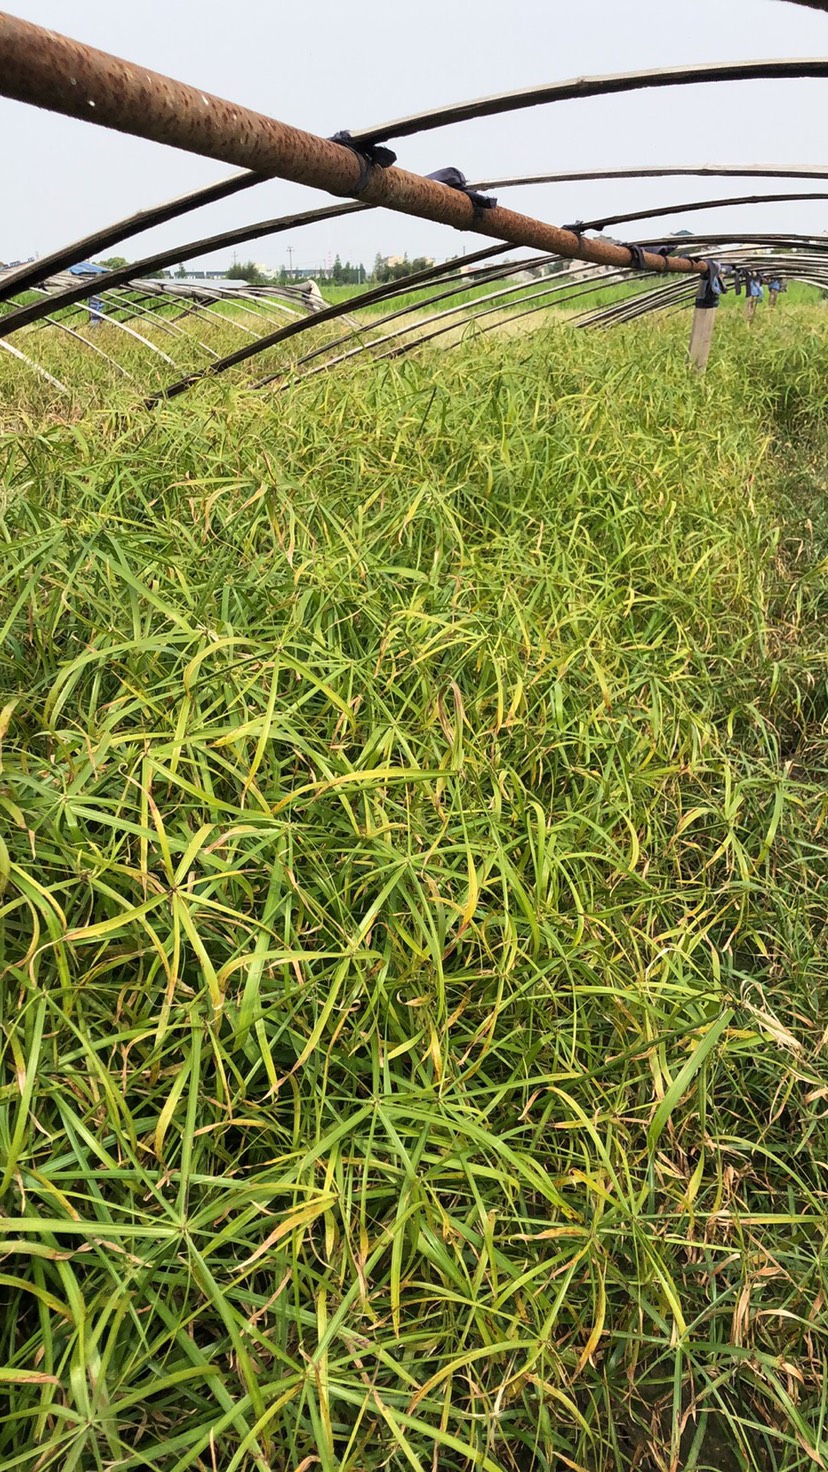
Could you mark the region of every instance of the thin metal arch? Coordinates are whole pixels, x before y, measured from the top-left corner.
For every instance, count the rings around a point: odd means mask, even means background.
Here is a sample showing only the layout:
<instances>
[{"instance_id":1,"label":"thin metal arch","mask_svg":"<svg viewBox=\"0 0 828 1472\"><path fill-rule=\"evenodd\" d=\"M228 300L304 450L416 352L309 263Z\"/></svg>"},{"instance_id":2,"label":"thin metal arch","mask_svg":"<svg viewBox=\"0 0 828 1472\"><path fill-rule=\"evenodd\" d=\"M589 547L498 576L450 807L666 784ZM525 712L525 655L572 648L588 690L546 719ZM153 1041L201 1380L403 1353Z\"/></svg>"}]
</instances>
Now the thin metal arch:
<instances>
[{"instance_id":1,"label":"thin metal arch","mask_svg":"<svg viewBox=\"0 0 828 1472\"><path fill-rule=\"evenodd\" d=\"M406 137L465 121L474 120L551 103L625 93L643 89L765 79L776 80L828 77L828 58L800 58L762 60L652 69L574 78L550 84L496 94L410 115L352 133L355 143L364 144Z\"/></svg>"},{"instance_id":2,"label":"thin metal arch","mask_svg":"<svg viewBox=\"0 0 828 1472\"><path fill-rule=\"evenodd\" d=\"M395 341L434 321L439 321L466 311L466 322L500 311L503 298L526 290L530 283L518 282L504 290L476 298L471 302L436 313L425 319L419 319L395 332L380 338L370 338L359 346L290 381L284 373L272 374L250 386L257 389L281 378L280 388L287 388L290 382L301 382L338 364L389 341ZM592 265L585 264L579 272L560 273L538 291L530 292L524 300L557 296L562 303L630 280L627 268L617 268L608 274L602 272L596 279ZM406 353L448 331L457 330L462 324L450 323L430 334L418 337L376 357L377 362ZM491 278L504 278L526 268L536 267L555 258L551 256L539 256L522 263L508 263L492 268ZM361 333L354 333L306 354L293 365L293 369ZM376 328L394 317L413 314L417 307L390 314L371 323ZM428 305L452 293L441 293L419 305ZM499 303L483 312L478 310L482 303L494 301ZM527 313L514 312L509 320L516 320ZM459 289L467 289L469 283L465 280ZM495 323L484 331L492 330L501 324ZM692 282L692 292L698 289Z\"/></svg>"},{"instance_id":3,"label":"thin metal arch","mask_svg":"<svg viewBox=\"0 0 828 1472\"><path fill-rule=\"evenodd\" d=\"M184 328L178 325L175 320L165 317L152 306L147 305L138 296L129 298L123 290L117 290L105 295L103 299L105 305L110 303L129 318L149 319L153 325L178 339L184 339L186 343L190 343L199 348L210 357L215 359L219 357L219 353L193 334L185 332ZM155 299L150 297L154 304Z\"/></svg>"},{"instance_id":4,"label":"thin metal arch","mask_svg":"<svg viewBox=\"0 0 828 1472\"><path fill-rule=\"evenodd\" d=\"M95 312L100 320L126 333L141 343L162 358L173 368L177 367L176 363L169 355L128 325L101 308ZM49 294L41 287L31 288L47 298L46 305L52 305L48 300ZM0 335L0 342L5 342L4 338Z\"/></svg>"},{"instance_id":5,"label":"thin metal arch","mask_svg":"<svg viewBox=\"0 0 828 1472\"><path fill-rule=\"evenodd\" d=\"M665 244L673 244L696 254L703 249L713 246L752 245L762 248L777 246L781 249L789 249L794 250L806 248L821 252L828 251L828 236L822 240L818 237L794 234L766 233L746 233L740 232L736 234L712 233L701 235L658 235L658 242ZM646 240L641 240L637 243L644 245L653 241L656 237L651 236Z\"/></svg>"},{"instance_id":6,"label":"thin metal arch","mask_svg":"<svg viewBox=\"0 0 828 1472\"><path fill-rule=\"evenodd\" d=\"M138 382L135 378L118 360L90 341L79 332L68 325L53 318L49 317L44 319L45 324L53 326L60 331L65 333L81 343L85 348L106 361L119 373L134 382Z\"/></svg>"},{"instance_id":7,"label":"thin metal arch","mask_svg":"<svg viewBox=\"0 0 828 1472\"><path fill-rule=\"evenodd\" d=\"M828 193L821 191L732 197L723 199L684 202L664 207L658 207L610 216L602 216L592 221L579 221L579 231L600 230L622 223L632 223L648 219L701 211L712 208L727 208L772 203L814 201L828 199Z\"/></svg>"},{"instance_id":8,"label":"thin metal arch","mask_svg":"<svg viewBox=\"0 0 828 1472\"><path fill-rule=\"evenodd\" d=\"M400 282L389 283L369 290L358 297L334 305L297 322L288 324L265 336L256 343L235 351L208 368L184 378L150 396L146 402L150 406L163 399L176 397L202 378L219 374L301 332L359 309L435 279L452 268L494 256L510 248L508 243L498 243L466 257L455 257L451 261L411 274Z\"/></svg>"},{"instance_id":9,"label":"thin metal arch","mask_svg":"<svg viewBox=\"0 0 828 1472\"><path fill-rule=\"evenodd\" d=\"M199 318L204 317L227 325L231 320L234 329L242 335L257 340L259 335L255 330L244 323L228 318L218 311L215 306L196 302L188 302L179 315L185 319L193 315ZM221 356L217 353L213 353L216 358Z\"/></svg>"},{"instance_id":10,"label":"thin metal arch","mask_svg":"<svg viewBox=\"0 0 828 1472\"><path fill-rule=\"evenodd\" d=\"M625 268L616 268L607 274L589 281L591 273L588 265L584 271L575 273L574 278L567 273L567 277L528 293L524 301L543 300L545 307L534 307L524 312L514 311L507 320L515 321L538 310L545 310L549 305L549 297L558 297L557 305L616 286L622 285L630 278ZM475 310L478 303L512 294L521 288L515 287L503 292L492 294L492 298L482 297L469 304L467 322L472 323L499 312L501 308L500 304L488 307L479 312ZM451 323L400 348L396 352L407 352L453 329ZM480 330L484 332L495 330L504 324L498 322ZM437 317L446 317L449 313L440 313ZM697 286L692 282L692 290L696 292ZM391 355L383 354L378 360ZM452 349L460 344L451 344Z\"/></svg>"},{"instance_id":11,"label":"thin metal arch","mask_svg":"<svg viewBox=\"0 0 828 1472\"><path fill-rule=\"evenodd\" d=\"M293 296L286 301L278 287L260 288L241 281L229 288L221 286L211 280L180 283L176 280L138 278L129 283L130 288L143 290L147 294L170 305L178 304L183 308L192 304L201 305L240 300L267 305L290 316L300 317L308 314L308 309Z\"/></svg>"},{"instance_id":12,"label":"thin metal arch","mask_svg":"<svg viewBox=\"0 0 828 1472\"><path fill-rule=\"evenodd\" d=\"M246 336L257 339L259 334L252 328L233 319L228 319L224 314L217 311L215 302L207 303L194 298L178 297L171 293L166 299L170 305L177 305L181 308L174 320L186 319L190 317L214 319L226 325L231 321L235 330ZM152 283L144 282L140 284L140 291L146 300L155 302L166 297L162 290L152 290ZM219 354L210 348L211 355L218 358ZM134 288L138 289L137 281Z\"/></svg>"},{"instance_id":13,"label":"thin metal arch","mask_svg":"<svg viewBox=\"0 0 828 1472\"><path fill-rule=\"evenodd\" d=\"M15 346L0 339L0 347L31 368L39 375L47 380L54 386L68 395L72 394L70 389L35 361L30 358Z\"/></svg>"},{"instance_id":14,"label":"thin metal arch","mask_svg":"<svg viewBox=\"0 0 828 1472\"><path fill-rule=\"evenodd\" d=\"M102 310L97 310L96 315L103 321L134 338L173 367L177 366L172 358L156 345L125 323L119 320Z\"/></svg>"},{"instance_id":15,"label":"thin metal arch","mask_svg":"<svg viewBox=\"0 0 828 1472\"><path fill-rule=\"evenodd\" d=\"M357 338L364 338L390 322L406 316L415 316L424 308L468 291L471 286L496 283L526 269L535 269L555 258L548 255L531 257L524 262L502 264L486 275L486 282L472 281L462 277L447 277L440 285L449 285L449 289L439 291L413 305L404 306L365 323L359 323L351 332L311 350L295 361L292 371ZM464 303L426 318L416 316L415 321L397 332L380 337L371 336L351 352L341 354L312 371L323 371L361 351L367 351L443 316L469 310L477 303L527 289L528 283L518 282L502 291L477 298L472 303ZM286 375L279 372L267 375L250 386L257 390ZM313 374L300 374L300 381Z\"/></svg>"},{"instance_id":16,"label":"thin metal arch","mask_svg":"<svg viewBox=\"0 0 828 1472\"><path fill-rule=\"evenodd\" d=\"M287 335L294 335L290 333L277 333L263 339L256 345L244 350L244 358L251 357L273 345ZM738 199L727 201L716 200L696 204L690 207L702 208L720 205L724 207L734 206L748 202L760 202L752 197L748 200ZM225 371L225 367L230 367L243 360L237 354L233 354L215 364L212 371L217 373ZM624 220L657 217L663 211L644 211L636 215L620 217ZM180 392L194 381L191 376L189 381L183 380L166 391L171 396ZM355 298L348 304L352 311L359 310L360 298ZM315 315L314 321L330 320L329 314L325 312ZM671 212L680 212L686 207L682 206L674 206ZM687 242L687 237L677 237L683 244ZM793 199L799 199L804 196L797 194L789 197ZM828 197L824 193L814 197L822 199ZM364 304L370 304L366 298ZM337 312L330 315L341 315ZM731 241L736 237L730 236ZM663 213L670 213L669 209ZM584 225L583 229L590 228ZM372 300L376 299L369 294Z\"/></svg>"},{"instance_id":17,"label":"thin metal arch","mask_svg":"<svg viewBox=\"0 0 828 1472\"><path fill-rule=\"evenodd\" d=\"M467 119L487 117L532 106L651 88L738 80L828 77L828 59L805 58L796 60L768 60L661 69L579 78L532 88L498 94L413 115L355 133L354 141L365 143L417 134ZM250 172L243 172L122 220L54 252L33 265L22 268L0 286L0 301L24 289L29 283L42 278L44 267L51 271L73 264L76 260L137 233L267 180L271 176Z\"/></svg>"},{"instance_id":18,"label":"thin metal arch","mask_svg":"<svg viewBox=\"0 0 828 1472\"><path fill-rule=\"evenodd\" d=\"M373 208L357 201L274 218L199 239L149 256L99 277L81 282L52 296L52 309L57 310L122 284L128 284L148 273L213 250ZM6 336L44 315L42 306L32 303L13 309L0 319L0 336ZM585 229L703 208L708 206L696 203L614 217L580 225ZM568 181L570 176L539 175L496 181L485 181L473 187L506 187ZM765 200L825 197L821 195L804 194L787 196L765 196ZM604 177L600 171L591 171L578 177L589 179ZM10 294L3 281L0 285L0 302ZM626 177L628 171L610 171L605 177ZM662 171L641 171L641 177L658 176ZM732 201L709 201L710 207ZM743 202L761 202L757 197ZM706 173L712 166L701 166ZM828 167L822 172L828 178Z\"/></svg>"},{"instance_id":19,"label":"thin metal arch","mask_svg":"<svg viewBox=\"0 0 828 1472\"><path fill-rule=\"evenodd\" d=\"M447 323L434 331L407 344L403 344L387 353L378 355L377 362L393 357L404 355L449 332L457 330L459 324ZM531 295L543 299L543 305L537 305L522 312L513 312L508 321L515 321L539 311L547 310L549 306L548 298L564 289L559 285ZM562 300L574 299L579 296L596 292L605 288L609 278L604 277L584 287L574 290L563 296ZM474 324L484 317L497 313L502 309L497 305L480 312L469 312L465 326ZM481 332L492 330L504 324L498 322L493 324L488 328L481 328ZM610 284L622 284L617 282Z\"/></svg>"},{"instance_id":20,"label":"thin metal arch","mask_svg":"<svg viewBox=\"0 0 828 1472\"><path fill-rule=\"evenodd\" d=\"M526 290L527 283L518 283L478 298L474 301L440 311L377 339L373 339L336 357L312 370L299 376L298 382L334 367L340 363L388 342L395 342L422 327L466 312L465 320L450 322L435 331L415 338L375 357L372 361L378 362L407 353L449 331L456 330L481 318L501 310L504 298ZM570 279L549 284L535 292L528 293L525 300L541 297L559 296L564 302L580 295L604 289L610 278L603 276L585 288L581 282ZM262 380L251 387L259 388L279 375L272 375L270 380ZM497 303L483 310L476 309L487 301ZM622 267L612 273L613 277L626 275ZM515 312L509 320L518 320L525 313ZM584 273L577 273L581 279Z\"/></svg>"},{"instance_id":21,"label":"thin metal arch","mask_svg":"<svg viewBox=\"0 0 828 1472\"><path fill-rule=\"evenodd\" d=\"M828 179L828 166L782 165L745 165L704 163L696 165L670 165L573 171L477 180L471 187L482 190L552 184L671 177L739 177L810 179Z\"/></svg>"},{"instance_id":22,"label":"thin metal arch","mask_svg":"<svg viewBox=\"0 0 828 1472\"><path fill-rule=\"evenodd\" d=\"M294 213L230 231L226 231L156 253L121 268L117 268L91 280L85 280L54 295L53 303L65 306L78 302L109 288L128 283L149 273L222 247L257 238L261 235L280 233L374 207L354 202ZM30 305L16 308L0 318L0 336L37 319ZM0 283L0 302L22 289L16 286L12 292L5 291L6 281Z\"/></svg>"},{"instance_id":23,"label":"thin metal arch","mask_svg":"<svg viewBox=\"0 0 828 1472\"><path fill-rule=\"evenodd\" d=\"M42 281L47 276L69 267L108 247L140 233L264 181L266 177L244 171L211 185L184 194L154 207L137 212L38 258L36 262L27 262L4 277L0 286L0 302Z\"/></svg>"},{"instance_id":24,"label":"thin metal arch","mask_svg":"<svg viewBox=\"0 0 828 1472\"><path fill-rule=\"evenodd\" d=\"M176 325L176 323L149 308L126 294L121 288L108 293L102 299L105 305L112 314L119 312L125 320L149 317L160 330L175 338L188 338L183 328ZM204 346L194 337L192 341L199 346ZM123 320L120 316L117 320Z\"/></svg>"},{"instance_id":25,"label":"thin metal arch","mask_svg":"<svg viewBox=\"0 0 828 1472\"><path fill-rule=\"evenodd\" d=\"M573 325L583 329L592 326L610 326L622 321L631 320L647 311L664 310L678 300L678 293L671 290L669 294L661 293L655 287L655 294L659 297L658 304L646 300L654 293L642 291L630 298L598 308L592 307L576 315L573 319ZM692 298L693 293L684 293L688 300Z\"/></svg>"}]
</instances>

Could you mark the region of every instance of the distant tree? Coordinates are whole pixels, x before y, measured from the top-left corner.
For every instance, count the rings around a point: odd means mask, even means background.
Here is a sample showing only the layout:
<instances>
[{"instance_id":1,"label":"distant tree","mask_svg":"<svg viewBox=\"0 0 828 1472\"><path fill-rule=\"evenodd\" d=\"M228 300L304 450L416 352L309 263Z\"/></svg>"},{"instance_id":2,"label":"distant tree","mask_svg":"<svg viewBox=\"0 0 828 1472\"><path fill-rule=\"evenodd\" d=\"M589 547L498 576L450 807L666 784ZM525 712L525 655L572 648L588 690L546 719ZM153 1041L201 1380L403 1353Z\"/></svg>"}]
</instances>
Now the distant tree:
<instances>
[{"instance_id":1,"label":"distant tree","mask_svg":"<svg viewBox=\"0 0 828 1472\"><path fill-rule=\"evenodd\" d=\"M365 279L365 268L361 263L352 265L350 261L346 261L343 271L343 282L350 284L361 284Z\"/></svg>"},{"instance_id":2,"label":"distant tree","mask_svg":"<svg viewBox=\"0 0 828 1472\"><path fill-rule=\"evenodd\" d=\"M108 258L102 259L95 263L109 270L115 270L129 265L127 258L120 256L113 256Z\"/></svg>"},{"instance_id":3,"label":"distant tree","mask_svg":"<svg viewBox=\"0 0 828 1472\"><path fill-rule=\"evenodd\" d=\"M174 274L177 279L183 279L187 277L187 272L184 266L180 265L176 270Z\"/></svg>"},{"instance_id":4,"label":"distant tree","mask_svg":"<svg viewBox=\"0 0 828 1472\"><path fill-rule=\"evenodd\" d=\"M337 285L345 285L360 284L366 280L366 272L363 263L353 264L348 260L343 264L340 256L337 252L333 265L327 273L328 280ZM375 272L382 267L382 258L378 256L374 268Z\"/></svg>"},{"instance_id":5,"label":"distant tree","mask_svg":"<svg viewBox=\"0 0 828 1472\"><path fill-rule=\"evenodd\" d=\"M235 263L225 272L228 279L245 281L249 284L262 285L268 283L269 278L251 261Z\"/></svg>"},{"instance_id":6,"label":"distant tree","mask_svg":"<svg viewBox=\"0 0 828 1472\"><path fill-rule=\"evenodd\" d=\"M375 260L372 279L380 284L403 279L413 272L425 269L434 263L428 258L420 257L409 260L407 253L392 265L387 259L379 256Z\"/></svg>"}]
</instances>

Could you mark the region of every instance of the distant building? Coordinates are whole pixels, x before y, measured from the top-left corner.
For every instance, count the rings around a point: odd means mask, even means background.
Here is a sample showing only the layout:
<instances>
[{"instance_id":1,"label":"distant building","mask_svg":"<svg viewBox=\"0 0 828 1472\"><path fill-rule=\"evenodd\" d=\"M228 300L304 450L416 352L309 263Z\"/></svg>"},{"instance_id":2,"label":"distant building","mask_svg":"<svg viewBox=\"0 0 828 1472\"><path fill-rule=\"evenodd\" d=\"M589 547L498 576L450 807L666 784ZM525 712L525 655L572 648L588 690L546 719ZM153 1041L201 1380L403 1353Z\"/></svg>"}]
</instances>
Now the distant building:
<instances>
[{"instance_id":1,"label":"distant building","mask_svg":"<svg viewBox=\"0 0 828 1472\"><path fill-rule=\"evenodd\" d=\"M618 268L611 265L600 265L596 263L588 263L576 258L571 258L566 269L573 273L588 270L592 278L614 275ZM595 239L588 240L586 244L620 244L610 238L599 234Z\"/></svg>"},{"instance_id":2,"label":"distant building","mask_svg":"<svg viewBox=\"0 0 828 1472\"><path fill-rule=\"evenodd\" d=\"M381 264L392 269L409 264L406 256L393 255L381 259ZM418 259L418 262L421 258L427 268L435 264L435 259L430 257L422 257Z\"/></svg>"},{"instance_id":3,"label":"distant building","mask_svg":"<svg viewBox=\"0 0 828 1472\"><path fill-rule=\"evenodd\" d=\"M68 267L69 274L74 277L93 277L105 274L108 268L87 261Z\"/></svg>"},{"instance_id":4,"label":"distant building","mask_svg":"<svg viewBox=\"0 0 828 1472\"><path fill-rule=\"evenodd\" d=\"M156 285L163 279L168 289L194 287L244 291L248 285L245 281L227 278L220 273L192 273L184 277L164 278L152 278Z\"/></svg>"},{"instance_id":5,"label":"distant building","mask_svg":"<svg viewBox=\"0 0 828 1472\"><path fill-rule=\"evenodd\" d=\"M37 259L35 255L23 260L15 260L8 262L0 262L0 274L31 263Z\"/></svg>"},{"instance_id":6,"label":"distant building","mask_svg":"<svg viewBox=\"0 0 828 1472\"><path fill-rule=\"evenodd\" d=\"M224 282L227 280L224 269L208 270L198 270L192 269L186 272L185 276L176 278L180 280L195 281L203 281Z\"/></svg>"},{"instance_id":7,"label":"distant building","mask_svg":"<svg viewBox=\"0 0 828 1472\"><path fill-rule=\"evenodd\" d=\"M462 264L459 268L459 274L464 277L473 277L477 275L486 275L492 270L490 262L474 262L476 263ZM503 263L504 267L509 264L508 261Z\"/></svg>"}]
</instances>

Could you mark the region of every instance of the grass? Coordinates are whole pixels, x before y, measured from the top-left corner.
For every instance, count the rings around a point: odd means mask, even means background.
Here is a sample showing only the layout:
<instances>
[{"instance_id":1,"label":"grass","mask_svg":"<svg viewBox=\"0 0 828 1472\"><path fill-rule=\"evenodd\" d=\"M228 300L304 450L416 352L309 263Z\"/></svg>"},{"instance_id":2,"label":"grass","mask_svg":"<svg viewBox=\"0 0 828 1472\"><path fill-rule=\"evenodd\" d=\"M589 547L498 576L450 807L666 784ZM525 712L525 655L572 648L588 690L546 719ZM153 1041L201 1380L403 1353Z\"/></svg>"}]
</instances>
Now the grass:
<instances>
[{"instance_id":1,"label":"grass","mask_svg":"<svg viewBox=\"0 0 828 1472\"><path fill-rule=\"evenodd\" d=\"M131 301L126 293L112 320L93 330L85 308L63 309L53 321L40 322L15 334L9 352L0 352L0 426L10 427L55 405L59 418L81 417L92 402L106 406L119 397L125 381L150 393L161 391L188 374L208 372L217 359L250 346L251 340L285 327L290 320L275 305L260 301L254 308L228 302L213 303L203 315L181 314L181 304ZM563 276L525 284L490 282L459 290L437 284L364 308L358 317L307 326L297 338L283 341L232 369L232 381L247 386L276 377L292 382L297 373L315 375L365 351L371 359L397 355L435 337L443 349L456 346L479 331L534 331L542 313L577 319L641 294L642 281L617 282L599 289ZM817 308L801 319L816 325L822 308L816 289L793 282L780 310L792 321L804 305ZM728 294L723 303L723 316L744 313L744 301ZM337 303L360 293L356 287L339 287L329 293ZM676 309L685 319L692 308L687 301Z\"/></svg>"},{"instance_id":2,"label":"grass","mask_svg":"<svg viewBox=\"0 0 828 1472\"><path fill-rule=\"evenodd\" d=\"M182 314L181 303L138 300L125 292L112 317L97 328L89 328L87 308L75 306L58 311L54 318L15 333L11 347L31 360L22 369L19 357L0 351L0 379L6 423L16 422L16 414L40 413L54 401L55 389L63 392L58 411L62 417L82 413L91 399L106 405L122 386L125 377L149 391L159 391L186 374L207 370L215 360L292 321L279 306L262 299L253 306L224 301L213 303L201 315ZM464 332L462 309L497 291L509 291L497 309L503 319L523 308L523 297L539 289L539 282L522 287L495 282L463 289L434 285L367 307L362 311L363 342L369 342L388 329L397 333L416 332L429 312L450 310L457 314L455 338ZM302 354L333 350L344 334L352 337L356 319L352 317L311 327L299 339L268 349L236 372L237 382L249 383L262 374L289 373ZM337 304L369 289L341 287L328 292L329 303ZM386 330L379 321L388 311L409 313L406 323L395 319ZM57 379L56 386L44 373Z\"/></svg>"},{"instance_id":3,"label":"grass","mask_svg":"<svg viewBox=\"0 0 828 1472\"><path fill-rule=\"evenodd\" d=\"M790 1471L824 1465L826 1440L825 780L828 333L806 306L750 331L737 315L722 321L708 378L687 376L683 322L590 337L559 328L318 379L275 399L216 382L147 416L121 386L108 406L58 418L57 401L17 396L0 447L3 481L0 969L6 1034L0 1104L3 1469L414 1472Z\"/></svg>"}]
</instances>

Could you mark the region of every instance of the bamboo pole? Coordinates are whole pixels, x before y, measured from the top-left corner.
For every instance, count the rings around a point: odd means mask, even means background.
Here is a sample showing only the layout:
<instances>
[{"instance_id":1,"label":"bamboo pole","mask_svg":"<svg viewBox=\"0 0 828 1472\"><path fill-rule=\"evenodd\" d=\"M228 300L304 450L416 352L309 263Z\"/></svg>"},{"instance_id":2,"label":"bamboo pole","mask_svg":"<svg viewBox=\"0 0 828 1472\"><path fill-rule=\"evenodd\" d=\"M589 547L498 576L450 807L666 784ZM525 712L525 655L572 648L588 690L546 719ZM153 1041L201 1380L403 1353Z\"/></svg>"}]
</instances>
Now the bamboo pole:
<instances>
[{"instance_id":1,"label":"bamboo pole","mask_svg":"<svg viewBox=\"0 0 828 1472\"><path fill-rule=\"evenodd\" d=\"M395 167L367 169L353 150L0 12L0 93L13 99L246 168L260 174L283 178L389 209L568 258L621 267L637 265L654 272L704 273L706 264L644 252L640 260L624 246L604 241L586 241L577 233L498 207L479 210L465 193Z\"/></svg>"}]
</instances>

